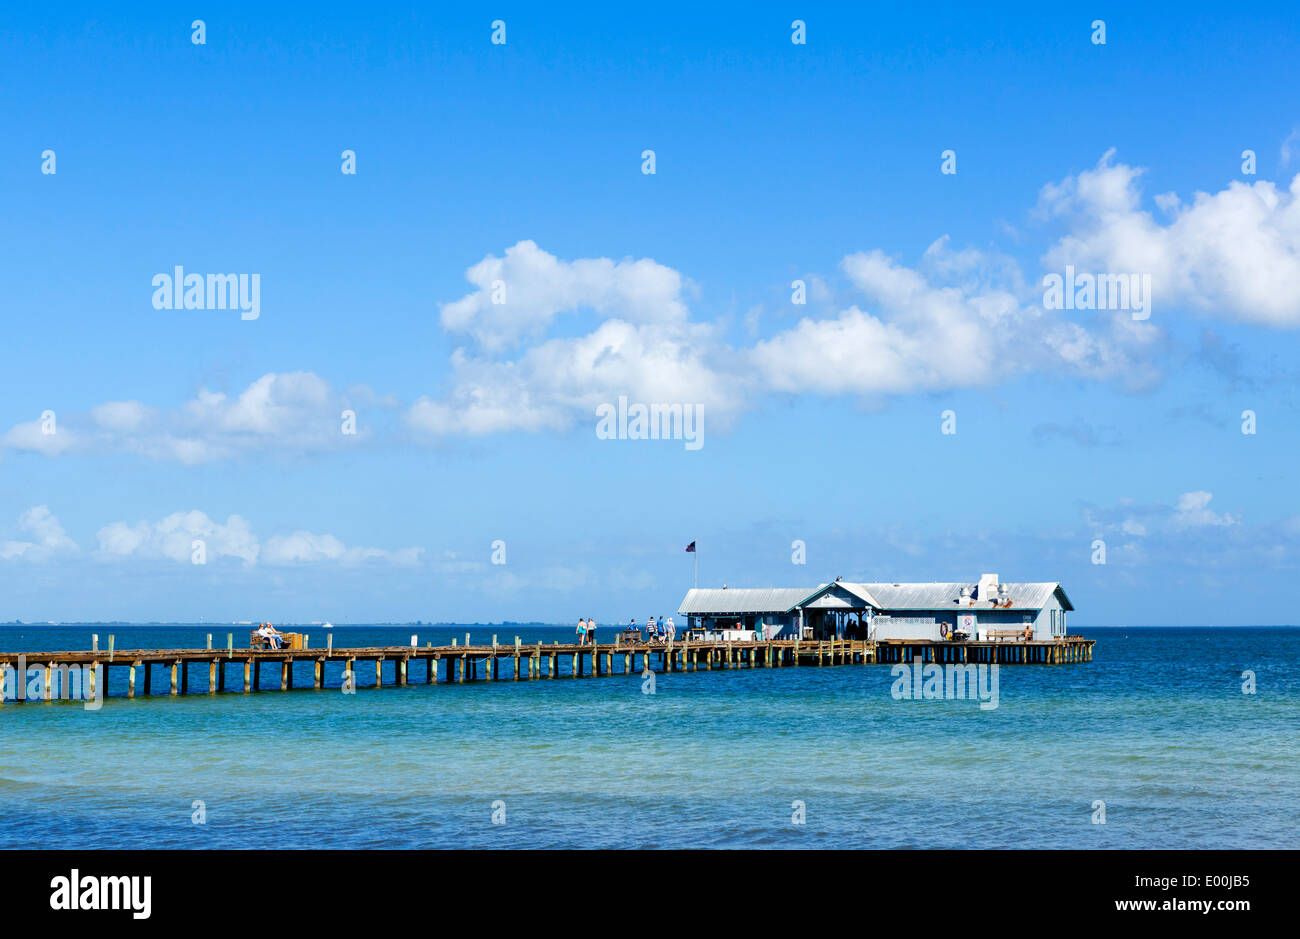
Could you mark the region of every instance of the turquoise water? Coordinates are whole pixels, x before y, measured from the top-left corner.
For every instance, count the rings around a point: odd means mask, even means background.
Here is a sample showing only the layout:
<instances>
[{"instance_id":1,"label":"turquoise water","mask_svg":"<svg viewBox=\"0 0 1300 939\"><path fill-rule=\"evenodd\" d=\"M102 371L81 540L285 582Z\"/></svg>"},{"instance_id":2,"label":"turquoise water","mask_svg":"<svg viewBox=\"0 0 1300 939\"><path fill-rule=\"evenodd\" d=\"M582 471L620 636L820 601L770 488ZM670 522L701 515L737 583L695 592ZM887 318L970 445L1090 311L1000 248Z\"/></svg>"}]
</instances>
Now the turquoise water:
<instances>
[{"instance_id":1,"label":"turquoise water","mask_svg":"<svg viewBox=\"0 0 1300 939\"><path fill-rule=\"evenodd\" d=\"M1001 668L997 709L981 710L970 700L895 700L890 666L811 667L660 674L653 695L643 694L640 677L360 689L356 694L311 690L310 665L299 668L296 691L109 700L95 713L71 702L6 704L0 710L0 848L473 848L916 847L1295 848L1300 840L1300 629L1195 629L1084 630L1098 642L1092 664ZM88 648L91 631L115 634L118 648L202 647L208 627L101 627L0 627L0 650ZM471 627L334 628L335 646L445 643L469 630L475 641L513 642L514 629ZM571 628L522 632L523 641L571 641ZM1258 693L1242 694L1242 671L1255 672ZM192 691L206 690L206 668L194 668ZM1106 824L1093 824L1096 800L1105 801ZM804 803L805 824L792 824L795 801ZM194 801L204 803L205 824L193 823ZM123 671L113 677L113 696L126 690ZM278 686L278 668L262 676ZM161 669L153 689L166 690Z\"/></svg>"}]
</instances>

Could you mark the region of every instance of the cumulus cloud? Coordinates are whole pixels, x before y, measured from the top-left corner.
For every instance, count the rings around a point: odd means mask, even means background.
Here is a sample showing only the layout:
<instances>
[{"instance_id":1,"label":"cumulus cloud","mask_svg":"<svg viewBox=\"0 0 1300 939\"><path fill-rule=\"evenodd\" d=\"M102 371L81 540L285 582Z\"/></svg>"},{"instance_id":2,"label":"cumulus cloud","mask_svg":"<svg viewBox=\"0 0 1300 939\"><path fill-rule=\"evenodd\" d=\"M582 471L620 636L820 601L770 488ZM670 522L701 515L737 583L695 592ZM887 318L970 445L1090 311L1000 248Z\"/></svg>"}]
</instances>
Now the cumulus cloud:
<instances>
[{"instance_id":1,"label":"cumulus cloud","mask_svg":"<svg viewBox=\"0 0 1300 939\"><path fill-rule=\"evenodd\" d=\"M1202 490L1181 493L1173 502L1140 504L1129 500L1106 508L1090 507L1084 510L1084 520L1096 535L1109 536L1125 536L1138 539L1153 538L1169 539L1207 533L1211 530L1232 528L1240 525L1240 516L1215 512L1210 507L1212 493Z\"/></svg>"},{"instance_id":2,"label":"cumulus cloud","mask_svg":"<svg viewBox=\"0 0 1300 939\"><path fill-rule=\"evenodd\" d=\"M1212 493L1201 490L1180 494L1175 510L1174 523L1180 527L1202 527L1207 526L1224 527L1236 524L1238 520L1230 515L1216 513L1208 508L1212 498Z\"/></svg>"},{"instance_id":3,"label":"cumulus cloud","mask_svg":"<svg viewBox=\"0 0 1300 939\"><path fill-rule=\"evenodd\" d=\"M81 436L56 422L52 424L45 419L18 423L10 428L0 439L0 444L3 448L16 452L36 453L49 457L56 457L79 448L82 444Z\"/></svg>"},{"instance_id":4,"label":"cumulus cloud","mask_svg":"<svg viewBox=\"0 0 1300 939\"><path fill-rule=\"evenodd\" d=\"M348 403L348 396L337 394L325 380L310 372L264 374L236 395L200 388L194 398L173 409L161 410L133 400L104 402L84 414L60 415L53 434L47 433L45 420L16 424L0 440L4 447L14 451L41 453L51 457L71 453L113 451L138 453L148 457L191 465L229 458L251 451L312 452L345 445L350 438L341 434L341 413Z\"/></svg>"},{"instance_id":5,"label":"cumulus cloud","mask_svg":"<svg viewBox=\"0 0 1300 939\"><path fill-rule=\"evenodd\" d=\"M877 312L869 313L854 305L833 318L804 318L796 326L758 343L749 354L755 368L767 375L771 388L789 392L900 394L989 385L1014 374L1037 370L1071 373L1102 380L1119 379L1127 384L1142 384L1153 376L1143 352L1160 339L1158 329L1115 316L1093 331L1052 314L1037 304L1012 261L974 250L952 251L945 236L928 247L917 269L905 267L878 250L846 256L841 269Z\"/></svg>"},{"instance_id":6,"label":"cumulus cloud","mask_svg":"<svg viewBox=\"0 0 1300 939\"><path fill-rule=\"evenodd\" d=\"M468 333L487 351L496 352L509 347L522 338L539 334L557 315L587 308L600 315L615 317L637 323L668 323L685 321L688 311L681 297L684 281L681 273L648 259L623 259L596 258L562 261L526 239L507 249L503 258L490 255L467 270L466 278L479 289L441 308L441 323L447 331Z\"/></svg>"},{"instance_id":7,"label":"cumulus cloud","mask_svg":"<svg viewBox=\"0 0 1300 939\"><path fill-rule=\"evenodd\" d=\"M128 558L161 559L190 563L193 555L195 541L201 541L208 562L226 557L235 558L250 566L257 562L260 548L248 522L237 515L230 515L224 524L213 521L203 511L193 510L186 512L176 512L157 522L140 521L134 525L119 521L106 526L98 531L99 557L106 559L124 559Z\"/></svg>"},{"instance_id":8,"label":"cumulus cloud","mask_svg":"<svg viewBox=\"0 0 1300 939\"><path fill-rule=\"evenodd\" d=\"M532 348L515 360L505 361L473 356L460 349L452 357L451 391L443 397L419 399L406 415L412 428L432 434L483 434L514 430L562 430L580 417L594 420L596 405L616 401L620 394L645 403L680 403L700 406L713 417L723 417L743 406L741 388L714 362L727 354L709 326L698 324L635 324L616 319L604 322L590 334L575 338L553 339Z\"/></svg>"},{"instance_id":9,"label":"cumulus cloud","mask_svg":"<svg viewBox=\"0 0 1300 939\"><path fill-rule=\"evenodd\" d=\"M159 521L115 522L104 527L98 533L98 557L103 560L158 559L192 563L196 541L201 541L207 564L223 558L235 559L250 567L259 563L274 566L288 566L335 562L346 566L375 561L406 567L417 566L423 553L423 548L404 548L393 550L365 547L349 547L333 535L299 531L286 535L273 535L263 542L255 535L249 522L237 515L230 515L224 524L215 521L199 510L174 513Z\"/></svg>"},{"instance_id":10,"label":"cumulus cloud","mask_svg":"<svg viewBox=\"0 0 1300 939\"><path fill-rule=\"evenodd\" d=\"M1098 273L1150 273L1155 314L1180 303L1207 314L1268 326L1300 328L1300 174L1283 190L1271 181L1233 182L1217 193L1196 192L1186 204L1174 194L1162 194L1155 201L1168 220L1162 223L1141 207L1140 178L1145 170L1114 161L1114 150L1107 151L1094 168L1042 188L1038 206L1045 215L1064 219L1070 228L1043 258L1050 269L1062 270L1066 264Z\"/></svg>"},{"instance_id":11,"label":"cumulus cloud","mask_svg":"<svg viewBox=\"0 0 1300 939\"><path fill-rule=\"evenodd\" d=\"M18 518L18 531L29 536L29 540L13 540L0 542L0 560L6 561L20 559L31 561L42 561L58 555L74 554L79 548L66 533L59 521L46 505L31 507Z\"/></svg>"}]
</instances>

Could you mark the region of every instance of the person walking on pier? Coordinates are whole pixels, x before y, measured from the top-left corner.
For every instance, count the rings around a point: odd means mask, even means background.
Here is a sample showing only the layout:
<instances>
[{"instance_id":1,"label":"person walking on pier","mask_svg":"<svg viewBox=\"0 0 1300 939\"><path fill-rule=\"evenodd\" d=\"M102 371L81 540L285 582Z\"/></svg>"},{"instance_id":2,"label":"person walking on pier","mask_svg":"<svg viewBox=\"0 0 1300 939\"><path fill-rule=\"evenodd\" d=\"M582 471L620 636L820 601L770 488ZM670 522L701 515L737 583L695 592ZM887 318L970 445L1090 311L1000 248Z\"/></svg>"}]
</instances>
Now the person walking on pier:
<instances>
[{"instance_id":1,"label":"person walking on pier","mask_svg":"<svg viewBox=\"0 0 1300 939\"><path fill-rule=\"evenodd\" d=\"M578 637L578 645L586 645L587 626L586 621L580 618L575 631Z\"/></svg>"},{"instance_id":2,"label":"person walking on pier","mask_svg":"<svg viewBox=\"0 0 1300 939\"><path fill-rule=\"evenodd\" d=\"M673 641L675 638L675 625L672 617L668 616L666 623L666 636L669 641Z\"/></svg>"},{"instance_id":3,"label":"person walking on pier","mask_svg":"<svg viewBox=\"0 0 1300 939\"><path fill-rule=\"evenodd\" d=\"M593 617L589 617L587 620L587 634L589 642L594 646L596 642L596 625Z\"/></svg>"}]
</instances>

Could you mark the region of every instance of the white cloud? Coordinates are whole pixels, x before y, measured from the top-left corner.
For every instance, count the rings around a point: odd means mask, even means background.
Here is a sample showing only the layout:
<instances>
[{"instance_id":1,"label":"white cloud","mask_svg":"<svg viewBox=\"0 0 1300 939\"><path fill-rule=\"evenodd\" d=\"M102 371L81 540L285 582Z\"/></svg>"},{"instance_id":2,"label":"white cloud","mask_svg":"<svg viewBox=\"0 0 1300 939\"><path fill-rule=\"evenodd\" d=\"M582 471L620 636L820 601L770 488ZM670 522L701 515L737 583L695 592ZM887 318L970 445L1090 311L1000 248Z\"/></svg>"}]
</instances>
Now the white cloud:
<instances>
[{"instance_id":1,"label":"white cloud","mask_svg":"<svg viewBox=\"0 0 1300 939\"><path fill-rule=\"evenodd\" d=\"M91 409L91 417L95 424L108 431L129 432L139 430L155 417L156 412L136 400L106 402Z\"/></svg>"},{"instance_id":2,"label":"white cloud","mask_svg":"<svg viewBox=\"0 0 1300 939\"><path fill-rule=\"evenodd\" d=\"M562 261L526 239L507 249L503 258L490 255L467 270L466 278L479 289L458 300L441 306L441 323L448 331L469 333L488 352L499 352L525 337L540 334L558 314L589 308L597 314L616 317L636 323L683 323L689 314L681 296L684 280L678 272L648 259L614 261L608 258L579 259L571 262Z\"/></svg>"},{"instance_id":3,"label":"white cloud","mask_svg":"<svg viewBox=\"0 0 1300 939\"><path fill-rule=\"evenodd\" d=\"M1187 528L1211 526L1224 527L1236 524L1238 519L1228 514L1218 514L1209 509L1209 504L1212 499L1212 493L1201 490L1184 493L1178 498L1174 516L1175 525L1182 528Z\"/></svg>"},{"instance_id":4,"label":"white cloud","mask_svg":"<svg viewBox=\"0 0 1300 939\"><path fill-rule=\"evenodd\" d=\"M1113 162L1113 149L1093 168L1041 189L1039 207L1045 214L1066 219L1071 229L1044 256L1045 265L1058 272L1070 263L1082 272L1151 274L1154 316L1180 302L1204 313L1274 327L1300 327L1300 174L1282 191L1272 181L1234 182L1215 194L1197 192L1189 205L1166 193L1155 200L1170 221L1164 225L1140 208L1139 168Z\"/></svg>"},{"instance_id":5,"label":"white cloud","mask_svg":"<svg viewBox=\"0 0 1300 939\"><path fill-rule=\"evenodd\" d=\"M332 562L347 565L376 561L404 567L419 566L424 549L414 547L391 550L366 547L349 547L333 535L299 531L286 535L270 536L263 544L254 533L249 522L237 515L230 515L224 524L218 523L199 510L174 513L157 522L141 521L134 524L115 522L104 527L98 533L98 557L105 560L162 559L191 564L195 540L202 540L207 564L223 558L237 559L249 567L261 563L274 566L289 566Z\"/></svg>"},{"instance_id":6,"label":"white cloud","mask_svg":"<svg viewBox=\"0 0 1300 939\"><path fill-rule=\"evenodd\" d=\"M0 439L0 444L3 448L18 452L38 453L50 457L56 457L75 449L82 443L80 436L58 423L54 424L55 433L47 433L45 422L38 420L15 424Z\"/></svg>"},{"instance_id":7,"label":"white cloud","mask_svg":"<svg viewBox=\"0 0 1300 939\"><path fill-rule=\"evenodd\" d=\"M398 566L411 567L419 564L423 548L407 548L391 551L375 548L348 547L333 535L299 531L286 536L273 536L266 541L261 559L269 565L291 565L333 561L348 565L354 565L373 560L382 561Z\"/></svg>"},{"instance_id":8,"label":"white cloud","mask_svg":"<svg viewBox=\"0 0 1300 939\"><path fill-rule=\"evenodd\" d=\"M99 557L106 559L123 559L127 558L162 559L190 563L196 539L203 542L207 561L211 562L224 557L236 558L248 565L256 564L260 548L248 522L236 514L229 516L225 524L216 523L201 511L176 512L155 523L144 521L131 525L125 522L114 522L98 531Z\"/></svg>"},{"instance_id":9,"label":"white cloud","mask_svg":"<svg viewBox=\"0 0 1300 939\"><path fill-rule=\"evenodd\" d=\"M30 536L32 540L0 542L0 560L16 560L43 561L57 555L76 553L79 548L66 533L60 523L46 505L31 507L19 517L18 530Z\"/></svg>"},{"instance_id":10,"label":"white cloud","mask_svg":"<svg viewBox=\"0 0 1300 939\"><path fill-rule=\"evenodd\" d=\"M742 389L710 360L727 355L725 349L715 340L712 328L700 324L638 325L615 319L602 323L593 333L575 338L553 339L534 347L512 362L473 357L458 349L453 356L451 390L444 398L420 398L407 413L408 423L417 430L432 434L485 434L516 430L532 431L565 429L578 419L588 419L595 427L595 407L626 394L633 402L698 404L712 417L723 418L743 405Z\"/></svg>"},{"instance_id":11,"label":"white cloud","mask_svg":"<svg viewBox=\"0 0 1300 939\"><path fill-rule=\"evenodd\" d=\"M1093 332L1045 311L1033 302L1016 266L1006 259L972 250L951 251L945 236L928 247L917 270L902 266L878 251L849 255L841 264L847 276L878 312L867 313L855 305L832 318L805 318L792 328L756 344L750 355L755 369L764 374L771 388L789 392L892 394L933 391L993 384L1027 371L1067 372L1101 380L1119 379L1127 384L1144 384L1153 376L1141 353L1160 338L1156 328L1121 317L1103 321L1106 329Z\"/></svg>"},{"instance_id":12,"label":"white cloud","mask_svg":"<svg viewBox=\"0 0 1300 939\"><path fill-rule=\"evenodd\" d=\"M310 372L264 374L235 396L201 387L193 399L174 409L162 410L134 401L111 401L92 407L87 415L60 414L55 434L45 435L40 420L15 425L0 440L4 448L53 456L76 452L129 452L190 465L231 458L247 452L311 452L342 446L357 438L341 434L341 414L351 396L337 395L325 380ZM370 399L366 389L354 389L356 395ZM359 435L365 436L365 423L360 423ZM392 406L376 402L374 408Z\"/></svg>"}]
</instances>

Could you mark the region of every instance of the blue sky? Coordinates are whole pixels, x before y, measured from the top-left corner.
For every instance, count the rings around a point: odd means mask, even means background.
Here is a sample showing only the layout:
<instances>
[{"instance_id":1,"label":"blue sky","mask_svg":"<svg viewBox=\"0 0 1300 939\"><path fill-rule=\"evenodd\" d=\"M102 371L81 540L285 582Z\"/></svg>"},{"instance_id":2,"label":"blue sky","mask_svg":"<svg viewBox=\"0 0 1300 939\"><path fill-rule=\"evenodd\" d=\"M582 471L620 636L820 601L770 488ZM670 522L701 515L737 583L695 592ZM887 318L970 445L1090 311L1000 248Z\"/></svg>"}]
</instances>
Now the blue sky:
<instances>
[{"instance_id":1,"label":"blue sky","mask_svg":"<svg viewBox=\"0 0 1300 939\"><path fill-rule=\"evenodd\" d=\"M567 621L592 614L604 623L673 612L692 576L686 542L699 542L701 584L811 586L836 576L866 580L1061 580L1085 625L1289 623L1300 523L1296 494L1300 193L1300 15L1290 3L1224 10L1192 5L843 9L823 4L601 8L209 5L142 5L121 13L77 5L7 7L0 22L0 164L5 393L0 400L0 619ZM188 272L259 274L261 312L155 309L152 278L179 265ZM1150 274L1151 311L1044 309L1042 278L1069 266L1099 274ZM598 438L595 408L619 399L700 408L704 442ZM356 412L357 435L341 433L342 411ZM806 44L791 43L792 20L806 22ZM942 151L955 151L956 174L941 173ZM807 564L792 564L793 541L805 542Z\"/></svg>"}]
</instances>

